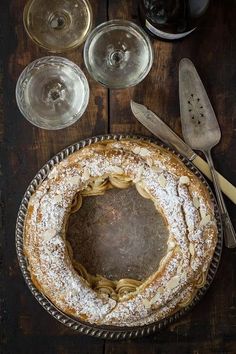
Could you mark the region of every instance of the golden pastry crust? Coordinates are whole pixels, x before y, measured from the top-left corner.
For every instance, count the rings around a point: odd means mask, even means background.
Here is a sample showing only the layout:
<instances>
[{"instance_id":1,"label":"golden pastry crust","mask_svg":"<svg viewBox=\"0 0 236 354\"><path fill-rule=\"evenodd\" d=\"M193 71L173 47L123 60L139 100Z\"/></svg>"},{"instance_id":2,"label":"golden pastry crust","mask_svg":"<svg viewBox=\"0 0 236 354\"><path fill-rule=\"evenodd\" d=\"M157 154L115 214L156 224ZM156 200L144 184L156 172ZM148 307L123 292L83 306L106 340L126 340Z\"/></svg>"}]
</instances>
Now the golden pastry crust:
<instances>
[{"instance_id":1,"label":"golden pastry crust","mask_svg":"<svg viewBox=\"0 0 236 354\"><path fill-rule=\"evenodd\" d=\"M204 185L175 155L159 146L144 141L123 139L119 141L112 140L96 143L77 151L55 166L30 199L26 216L24 230L24 251L28 261L30 274L35 286L61 310L67 314L91 323L120 326L133 326L151 323L170 315L191 302L198 288L204 286L207 271L213 255L217 240L217 230L214 210L208 190ZM169 233L167 253L161 262L157 271L142 283L123 280L118 281L118 296L115 292L113 283L102 277L96 284L96 288L92 289L90 285L91 276L81 267L72 263L65 237L68 215L82 205L81 196L102 194L111 184L117 188L126 188L134 183L139 193L144 197L152 200L167 222ZM77 194L78 204L74 199ZM127 289L132 291L127 293Z\"/></svg>"}]
</instances>

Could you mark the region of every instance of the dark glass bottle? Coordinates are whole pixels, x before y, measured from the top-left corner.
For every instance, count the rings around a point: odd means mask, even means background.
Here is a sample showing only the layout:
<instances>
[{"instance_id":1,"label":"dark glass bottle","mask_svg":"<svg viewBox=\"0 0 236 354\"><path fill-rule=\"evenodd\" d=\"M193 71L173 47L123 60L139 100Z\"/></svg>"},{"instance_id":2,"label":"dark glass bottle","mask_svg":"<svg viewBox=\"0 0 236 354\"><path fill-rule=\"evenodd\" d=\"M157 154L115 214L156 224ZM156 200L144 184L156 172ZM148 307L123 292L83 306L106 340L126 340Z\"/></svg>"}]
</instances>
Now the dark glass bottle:
<instances>
[{"instance_id":1,"label":"dark glass bottle","mask_svg":"<svg viewBox=\"0 0 236 354\"><path fill-rule=\"evenodd\" d=\"M210 0L140 0L140 4L139 8L141 21L144 28L153 35L166 40L172 40L181 38L191 33L198 25L207 11Z\"/></svg>"}]
</instances>

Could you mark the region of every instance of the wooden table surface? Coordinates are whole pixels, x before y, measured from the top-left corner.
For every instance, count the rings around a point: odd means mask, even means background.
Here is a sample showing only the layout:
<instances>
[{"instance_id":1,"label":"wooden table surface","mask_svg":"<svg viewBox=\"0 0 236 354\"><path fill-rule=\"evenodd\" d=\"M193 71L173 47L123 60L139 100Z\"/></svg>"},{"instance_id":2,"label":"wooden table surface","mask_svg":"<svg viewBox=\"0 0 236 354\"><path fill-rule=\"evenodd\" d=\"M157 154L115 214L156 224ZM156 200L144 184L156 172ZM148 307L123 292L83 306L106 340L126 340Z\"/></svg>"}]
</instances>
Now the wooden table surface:
<instances>
[{"instance_id":1,"label":"wooden table surface","mask_svg":"<svg viewBox=\"0 0 236 354\"><path fill-rule=\"evenodd\" d=\"M147 105L158 114L181 136L180 126L178 92L178 62L183 57L188 57L193 60L204 82L222 128L222 138L220 144L215 148L213 153L217 169L236 185L236 0L213 1L208 18L198 30L182 41L172 43L153 41L155 58L153 67L147 78L136 87L119 91L105 89L90 78L85 68L82 54L83 46L63 55L78 64L86 74L90 87L90 99L88 107L82 119L69 128L58 131L48 131L39 129L33 126L24 119L17 108L14 91L17 79L25 66L33 60L49 54L46 50L37 47L27 36L23 28L22 15L25 0L1 0L0 9L1 20L0 97L1 186L1 253L0 262L2 269L0 273L1 297L1 337L0 352L14 354L74 354L126 353L131 354L144 353L173 354L177 353L186 354L236 353L236 251L224 249L220 266L213 284L204 299L187 315L177 322L156 335L133 341L113 342L83 336L65 327L49 316L33 297L25 284L17 262L14 239L15 222L18 208L25 189L40 167L53 155L68 145L84 138L99 134L125 132L150 135L132 116L129 105L130 98ZM138 22L137 9L137 0L91 0L96 25L108 19L122 18ZM236 228L236 207L227 200L229 211Z\"/></svg>"}]
</instances>

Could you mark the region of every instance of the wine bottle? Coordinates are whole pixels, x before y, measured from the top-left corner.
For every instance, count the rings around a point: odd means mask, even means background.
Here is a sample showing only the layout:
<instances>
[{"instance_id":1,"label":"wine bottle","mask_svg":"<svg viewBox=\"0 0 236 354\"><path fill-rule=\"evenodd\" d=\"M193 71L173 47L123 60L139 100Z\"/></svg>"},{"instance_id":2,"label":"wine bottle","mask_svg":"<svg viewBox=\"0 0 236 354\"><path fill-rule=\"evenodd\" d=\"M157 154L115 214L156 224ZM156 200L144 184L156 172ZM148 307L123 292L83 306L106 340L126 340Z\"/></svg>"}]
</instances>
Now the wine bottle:
<instances>
[{"instance_id":1,"label":"wine bottle","mask_svg":"<svg viewBox=\"0 0 236 354\"><path fill-rule=\"evenodd\" d=\"M145 30L151 34L162 39L169 40L173 40L182 38L194 31L207 12L210 0L140 0L139 7L140 16L141 22Z\"/></svg>"}]
</instances>

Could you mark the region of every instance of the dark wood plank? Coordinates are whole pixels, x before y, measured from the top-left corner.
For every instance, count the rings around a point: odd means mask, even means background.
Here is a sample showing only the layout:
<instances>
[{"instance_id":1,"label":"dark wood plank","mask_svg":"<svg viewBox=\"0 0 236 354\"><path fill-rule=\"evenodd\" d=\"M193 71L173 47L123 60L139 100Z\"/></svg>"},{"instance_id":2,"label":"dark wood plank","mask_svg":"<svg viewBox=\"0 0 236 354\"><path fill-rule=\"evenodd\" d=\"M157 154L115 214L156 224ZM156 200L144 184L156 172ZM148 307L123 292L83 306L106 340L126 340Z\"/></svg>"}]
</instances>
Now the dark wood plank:
<instances>
[{"instance_id":1,"label":"dark wood plank","mask_svg":"<svg viewBox=\"0 0 236 354\"><path fill-rule=\"evenodd\" d=\"M219 171L235 184L236 178L236 161L235 157L236 145L236 124L235 105L236 93L235 86L236 26L235 22L236 10L234 1L221 2L217 0L212 3L208 18L195 33L179 42L165 42L157 40L153 40L155 60L151 72L143 82L133 88L110 92L110 132L129 132L140 134L151 135L148 131L139 124L132 115L129 104L131 98L146 105L155 112L172 128L181 136L181 131L179 115L178 88L178 63L182 57L189 57L195 64L202 78L216 112L222 131L222 139L220 143L213 151L214 158ZM211 288L203 300L193 311L173 325L167 328L156 336L132 342L112 343L106 343L106 353L156 353L160 354L169 353L198 354L225 353L236 354L236 296L235 259L236 251L224 249L222 260L217 275ZM109 19L122 18L138 22L136 1L120 1L110 0L109 13ZM236 227L236 207L227 200L229 212Z\"/></svg>"},{"instance_id":2,"label":"dark wood plank","mask_svg":"<svg viewBox=\"0 0 236 354\"><path fill-rule=\"evenodd\" d=\"M110 91L108 101L108 92L88 77L91 90L91 95L88 109L82 119L71 127L57 132L44 131L30 125L21 115L16 106L14 92L17 79L24 67L31 61L49 53L33 44L24 32L22 21L22 13L25 1L14 0L10 1L3 0L1 4L1 24L4 36L0 65L0 86L4 84L4 90L0 90L0 135L2 172L0 203L4 214L0 226L1 237L0 244L0 267L2 259L3 270L0 274L0 303L3 309L0 321L1 327L0 352L13 354L18 353L30 354L55 353L104 353L124 354L151 353L192 354L236 354L236 298L235 251L224 249L221 265L211 288L203 301L190 313L176 323L154 336L134 341L120 342L107 342L83 336L79 335L60 324L48 315L34 299L25 285L18 266L15 252L14 237L15 220L19 204L26 187L37 171L51 156L66 146L82 138L109 131L149 134L132 116L129 106L130 98L147 105L164 119L180 135L177 68L180 58L187 56L194 61L205 84L220 122L223 134L222 141L213 152L217 167L228 179L235 183L236 177L236 162L234 154L236 150L236 120L235 116L236 76L235 58L236 54L236 9L234 0L223 1L215 0L210 13L209 21L204 23L196 32L182 41L175 43L153 41L155 56L154 65L148 77L136 87L124 90ZM129 19L138 23L137 8L137 0L109 0L108 17ZM92 4L97 24L107 19L107 0L100 1L92 0ZM82 55L82 47L63 55L77 63L85 71ZM228 202L230 212L236 226L235 206ZM108 125L108 112L110 112L110 121ZM3 84L1 80L4 71Z\"/></svg>"},{"instance_id":3,"label":"dark wood plank","mask_svg":"<svg viewBox=\"0 0 236 354\"><path fill-rule=\"evenodd\" d=\"M17 108L15 100L15 86L19 75L26 65L37 58L51 54L45 50L38 47L28 38L23 27L22 14L26 1L8 0L1 2L2 23L3 30L4 90L2 98L4 102L4 111L1 117L1 161L4 170L3 183L4 194L2 200L4 211L3 231L4 238L2 242L4 253L4 293L5 297L4 310L4 335L2 343L7 342L8 346L5 353L79 353L103 353L103 341L83 336L59 323L48 315L35 300L26 287L17 262L15 250L14 233L16 217L19 204L26 188L32 178L47 160L63 148L83 138L107 132L108 127L107 118L108 94L106 90L88 77L90 88L90 99L88 107L83 117L71 127L58 131L48 131L36 128L24 119ZM96 24L106 20L107 12L107 4L106 0L98 2L93 0L92 5ZM83 60L83 46L62 55L75 62L86 72Z\"/></svg>"}]
</instances>

